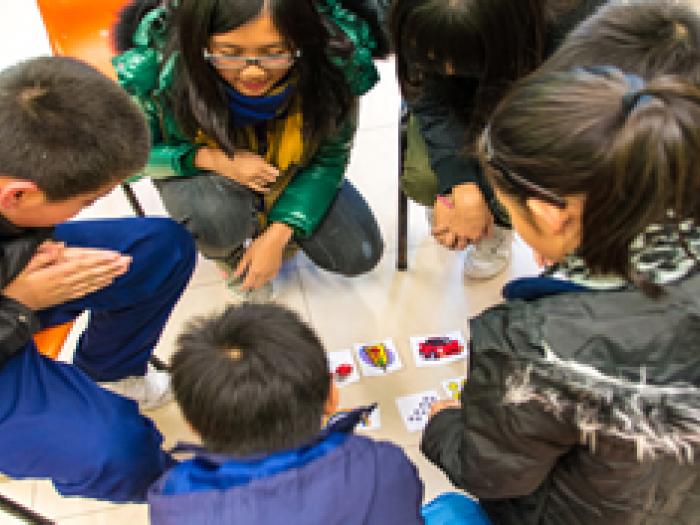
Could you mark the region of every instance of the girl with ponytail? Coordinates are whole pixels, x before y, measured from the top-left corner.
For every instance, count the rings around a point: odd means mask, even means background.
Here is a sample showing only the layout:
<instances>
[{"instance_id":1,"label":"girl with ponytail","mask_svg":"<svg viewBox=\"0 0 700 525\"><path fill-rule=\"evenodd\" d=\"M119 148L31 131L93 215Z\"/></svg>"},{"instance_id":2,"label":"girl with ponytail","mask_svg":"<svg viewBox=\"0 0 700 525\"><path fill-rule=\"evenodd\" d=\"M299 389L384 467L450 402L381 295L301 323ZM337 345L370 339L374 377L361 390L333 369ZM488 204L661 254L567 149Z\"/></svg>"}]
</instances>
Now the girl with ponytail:
<instances>
[{"instance_id":1,"label":"girl with ponytail","mask_svg":"<svg viewBox=\"0 0 700 525\"><path fill-rule=\"evenodd\" d=\"M435 406L421 444L424 454L446 472L455 484L478 497L495 524L693 523L700 514L700 481L693 461L700 451L700 221L700 89L675 77L662 76L649 81L609 66L597 66L560 73L537 73L520 82L496 109L478 143L483 167L501 203L507 208L516 231L542 256L557 263L545 276L514 281L505 288L506 302L471 320L472 350L469 378L459 407L446 402Z\"/></svg>"}]
</instances>

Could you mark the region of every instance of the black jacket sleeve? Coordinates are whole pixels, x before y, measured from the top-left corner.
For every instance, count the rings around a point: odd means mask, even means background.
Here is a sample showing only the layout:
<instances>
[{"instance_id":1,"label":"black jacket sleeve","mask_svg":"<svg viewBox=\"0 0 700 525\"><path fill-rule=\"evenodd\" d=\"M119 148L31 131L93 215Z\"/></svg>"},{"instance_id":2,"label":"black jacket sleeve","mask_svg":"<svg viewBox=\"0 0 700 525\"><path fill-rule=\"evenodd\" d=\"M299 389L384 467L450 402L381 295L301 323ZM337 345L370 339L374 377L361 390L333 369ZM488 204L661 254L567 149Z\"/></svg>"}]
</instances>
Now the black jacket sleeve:
<instances>
[{"instance_id":1,"label":"black jacket sleeve","mask_svg":"<svg viewBox=\"0 0 700 525\"><path fill-rule=\"evenodd\" d=\"M446 409L432 418L425 430L421 445L423 454L445 472L454 484L481 499L505 499L531 494L541 485L560 456L577 443L578 435L574 426L546 412L534 401L517 404L505 404L506 381L513 364L506 354L496 351L487 351L472 356L472 369L462 394L462 409Z\"/></svg>"},{"instance_id":2,"label":"black jacket sleeve","mask_svg":"<svg viewBox=\"0 0 700 525\"><path fill-rule=\"evenodd\" d=\"M17 231L5 236L0 236L0 365L26 344L32 334L40 329L40 324L35 313L24 305L8 297L1 294L4 287L18 275L31 259L40 244L51 236L53 228L38 228L21 232ZM0 221L0 229L9 227L6 222Z\"/></svg>"},{"instance_id":3,"label":"black jacket sleeve","mask_svg":"<svg viewBox=\"0 0 700 525\"><path fill-rule=\"evenodd\" d=\"M442 99L439 94L442 90L439 82L449 82L450 79L444 80L430 77L425 80L423 95L418 99L409 103L409 109L416 116L420 129L421 135L426 143L430 165L438 179L438 191L442 194L447 193L455 186L465 183L476 183L484 192L485 180L477 159L464 155L467 126L459 119L451 108L448 102ZM473 87L467 84L466 88L476 90L476 83Z\"/></svg>"},{"instance_id":4,"label":"black jacket sleeve","mask_svg":"<svg viewBox=\"0 0 700 525\"><path fill-rule=\"evenodd\" d=\"M0 366L26 344L29 340L34 332L38 331L40 327L38 319L34 312L22 304L1 294L0 297Z\"/></svg>"}]
</instances>

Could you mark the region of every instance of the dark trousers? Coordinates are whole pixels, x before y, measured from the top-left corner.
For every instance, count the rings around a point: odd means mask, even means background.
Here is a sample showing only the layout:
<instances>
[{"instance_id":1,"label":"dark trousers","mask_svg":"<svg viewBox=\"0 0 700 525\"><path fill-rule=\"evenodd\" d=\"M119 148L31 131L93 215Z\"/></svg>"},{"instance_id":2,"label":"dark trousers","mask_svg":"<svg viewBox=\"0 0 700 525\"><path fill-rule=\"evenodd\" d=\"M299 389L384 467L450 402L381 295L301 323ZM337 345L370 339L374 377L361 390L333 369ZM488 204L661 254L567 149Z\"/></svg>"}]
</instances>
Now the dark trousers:
<instances>
[{"instance_id":1,"label":"dark trousers","mask_svg":"<svg viewBox=\"0 0 700 525\"><path fill-rule=\"evenodd\" d=\"M208 258L228 262L235 261L244 242L256 235L258 227L256 213L258 196L251 190L224 177L213 174L204 173L191 177L177 177L154 181L171 216L186 227L192 234L201 253ZM376 221L364 198L348 181L344 182L322 221L309 238L295 240L300 247L316 265L326 270L346 276L355 276L369 271L376 266L383 252L383 241Z\"/></svg>"},{"instance_id":2,"label":"dark trousers","mask_svg":"<svg viewBox=\"0 0 700 525\"><path fill-rule=\"evenodd\" d=\"M172 220L161 217L70 222L57 227L55 237L68 245L112 249L133 257L129 271L107 287L82 298L41 311L38 316L45 327L63 323L85 310L91 310L90 322L78 345L73 366L41 357L32 340L0 368L0 471L15 478L49 477L60 493L117 501L143 501L148 487L172 462L170 456L161 450L162 437L151 421L140 414L136 403L99 387L95 382L143 374L152 351L174 306L188 282L194 267L196 253L189 233Z\"/></svg>"}]
</instances>

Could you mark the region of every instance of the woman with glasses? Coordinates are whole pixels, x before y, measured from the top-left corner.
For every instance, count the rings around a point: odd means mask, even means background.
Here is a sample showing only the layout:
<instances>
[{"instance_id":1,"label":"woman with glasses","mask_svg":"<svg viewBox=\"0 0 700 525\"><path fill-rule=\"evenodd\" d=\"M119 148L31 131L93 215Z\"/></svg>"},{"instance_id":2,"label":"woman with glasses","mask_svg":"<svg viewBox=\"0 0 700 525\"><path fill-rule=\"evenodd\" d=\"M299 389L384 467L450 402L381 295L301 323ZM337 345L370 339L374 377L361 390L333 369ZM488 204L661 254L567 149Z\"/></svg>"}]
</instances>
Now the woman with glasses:
<instances>
[{"instance_id":1,"label":"woman with glasses","mask_svg":"<svg viewBox=\"0 0 700 525\"><path fill-rule=\"evenodd\" d=\"M170 214L189 228L201 252L223 268L233 289L248 297L256 289L255 298L270 297L271 281L279 271L286 248L293 241L321 268L352 277L373 269L382 254L383 244L377 223L365 200L344 176L357 123L357 100L379 79L371 55L379 48L368 22L335 0L285 2L280 0L189 0L169 1L137 0L123 11L115 34L117 47L124 52L113 60L121 84L137 98L149 118L154 144L146 174L152 177Z\"/></svg>"},{"instance_id":2,"label":"woman with glasses","mask_svg":"<svg viewBox=\"0 0 700 525\"><path fill-rule=\"evenodd\" d=\"M515 87L494 112L479 147L487 176L517 231L534 250L557 263L548 276L515 280L505 288L506 302L488 310L471 321L470 371L460 406L447 402L435 404L421 444L422 452L448 475L453 483L479 498L494 524L648 524L695 523L700 515L700 480L697 462L700 452L700 148L700 88L668 75L649 81L607 65L561 73L536 73ZM652 43L659 37L645 32Z\"/></svg>"},{"instance_id":3,"label":"woman with glasses","mask_svg":"<svg viewBox=\"0 0 700 525\"><path fill-rule=\"evenodd\" d=\"M396 56L397 73L402 94L407 102L410 115L407 132L407 148L401 182L402 190L414 201L427 207L434 237L441 245L454 250L467 250L464 273L468 279L488 279L501 272L509 262L511 246L509 219L497 202L474 155L464 149L464 144L473 142L501 97L514 81L532 71L552 52L568 30L605 0L394 0L390 16L392 37Z\"/></svg>"}]
</instances>

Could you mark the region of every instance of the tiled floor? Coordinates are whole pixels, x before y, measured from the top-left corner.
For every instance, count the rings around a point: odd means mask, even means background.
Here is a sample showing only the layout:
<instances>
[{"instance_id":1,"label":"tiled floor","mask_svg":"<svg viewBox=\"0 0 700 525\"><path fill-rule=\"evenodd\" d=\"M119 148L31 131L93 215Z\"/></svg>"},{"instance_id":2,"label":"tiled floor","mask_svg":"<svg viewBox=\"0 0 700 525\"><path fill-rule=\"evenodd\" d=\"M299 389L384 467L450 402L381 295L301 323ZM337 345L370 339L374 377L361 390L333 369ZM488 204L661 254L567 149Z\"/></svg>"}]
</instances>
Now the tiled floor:
<instances>
[{"instance_id":1,"label":"tiled floor","mask_svg":"<svg viewBox=\"0 0 700 525\"><path fill-rule=\"evenodd\" d=\"M399 442L418 466L426 485L426 499L450 488L448 480L422 457L418 449L419 434L405 431L395 404L396 397L428 389L441 390L441 380L461 375L464 366L459 364L427 369L416 369L409 348L409 335L460 329L467 332L467 318L498 301L502 284L514 275L533 274L536 270L528 249L516 238L513 263L503 275L484 283L464 283L462 276L463 254L450 252L437 245L430 237L422 209L411 204L409 234L409 270L404 273L395 271L396 247L396 181L398 92L394 79L393 62L379 63L383 81L362 101L361 122L348 175L364 194L379 220L386 244L385 254L377 269L368 275L352 279L335 276L317 269L301 254L287 262L276 282L279 301L295 309L312 324L330 350L350 348L352 343L376 341L391 337L397 345L404 367L400 372L381 378L366 378L341 390L342 406L380 402L382 428L371 432L374 436ZM119 505L59 496L47 480L0 482L0 492L65 525L147 523L147 511L144 505ZM32 1L0 0L0 9L14 15L0 17L0 68L21 58L50 52ZM189 317L221 308L230 298L213 265L201 259L194 277L172 317L157 350L158 356L168 359L178 330ZM169 445L179 440L194 439L175 406L171 405L152 414ZM81 215L87 217L130 215L130 209L119 189ZM146 180L134 186L149 213L164 213L154 190ZM11 518L0 515L0 523L11 523Z\"/></svg>"}]
</instances>

